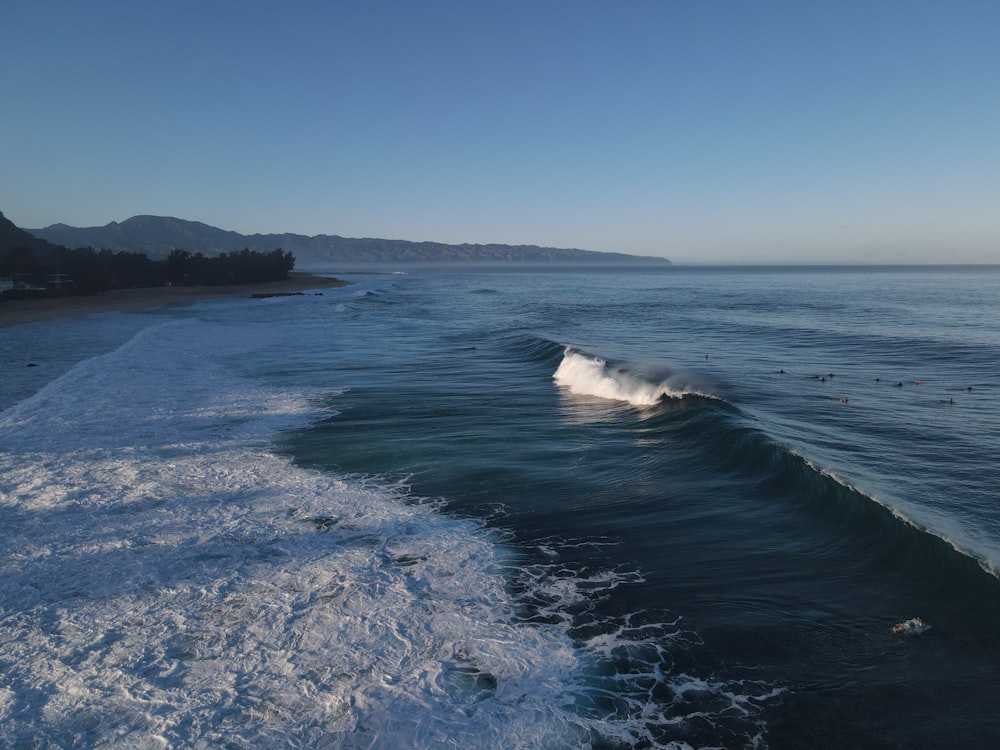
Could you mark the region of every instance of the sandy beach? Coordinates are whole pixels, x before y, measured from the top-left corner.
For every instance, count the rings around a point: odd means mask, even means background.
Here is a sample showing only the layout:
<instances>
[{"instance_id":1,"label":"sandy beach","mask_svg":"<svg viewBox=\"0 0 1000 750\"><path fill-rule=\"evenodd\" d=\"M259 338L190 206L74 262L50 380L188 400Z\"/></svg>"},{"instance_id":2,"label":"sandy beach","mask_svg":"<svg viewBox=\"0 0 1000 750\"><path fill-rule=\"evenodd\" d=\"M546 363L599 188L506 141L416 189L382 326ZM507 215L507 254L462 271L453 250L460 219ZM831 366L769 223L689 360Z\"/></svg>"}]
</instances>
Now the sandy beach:
<instances>
[{"instance_id":1,"label":"sandy beach","mask_svg":"<svg viewBox=\"0 0 1000 750\"><path fill-rule=\"evenodd\" d=\"M0 301L0 327L47 320L60 317L84 315L110 311L139 311L158 307L185 305L205 300L229 297L249 297L254 295L291 294L313 289L334 288L348 283L338 279L306 273L291 273L289 280L263 283L221 286L160 287L111 290L99 295Z\"/></svg>"}]
</instances>

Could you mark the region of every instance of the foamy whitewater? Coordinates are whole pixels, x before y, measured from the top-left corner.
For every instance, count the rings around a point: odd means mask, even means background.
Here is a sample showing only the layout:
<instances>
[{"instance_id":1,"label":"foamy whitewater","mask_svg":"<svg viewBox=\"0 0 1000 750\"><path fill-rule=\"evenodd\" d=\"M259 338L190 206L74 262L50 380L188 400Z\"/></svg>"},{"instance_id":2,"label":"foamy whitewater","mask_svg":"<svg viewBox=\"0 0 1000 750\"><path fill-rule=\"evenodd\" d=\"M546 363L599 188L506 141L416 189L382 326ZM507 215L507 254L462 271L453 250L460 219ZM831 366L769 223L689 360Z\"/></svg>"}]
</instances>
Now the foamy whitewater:
<instances>
[{"instance_id":1,"label":"foamy whitewater","mask_svg":"<svg viewBox=\"0 0 1000 750\"><path fill-rule=\"evenodd\" d=\"M541 747L585 745L592 735L631 743L679 719L669 707L656 707L648 695L657 685L678 691L714 689L703 679L661 673L659 653L678 633L672 623L631 627L625 622L576 644L568 634L570 609L634 576L610 572L586 580L537 566L514 574L525 582L521 594L510 593L508 552L479 521L451 518L397 486L297 468L268 448L276 433L320 417L313 392L257 386L227 369L226 359L251 355L278 333L188 320L152 325L109 354L84 361L31 397L0 414L3 644L4 685L0 694L0 739L7 745L74 747ZM604 674L608 657L628 650L644 670L633 674ZM722 686L721 699L737 707L749 698ZM610 700L606 682L621 696ZM752 686L759 698L770 689Z\"/></svg>"},{"instance_id":2,"label":"foamy whitewater","mask_svg":"<svg viewBox=\"0 0 1000 750\"><path fill-rule=\"evenodd\" d=\"M631 274L422 274L349 277L353 285L303 297L215 302L178 310L103 315L0 329L0 746L30 748L578 748L749 748L926 746L950 736L962 747L992 747L1000 732L992 707L1000 680L997 561L1000 521L991 495L997 447L991 372L1000 336L971 309L933 331L896 320L821 313L822 305L782 312L800 284L811 302L858 288L859 276L674 271L652 278ZM927 296L921 278L898 272L871 282L914 302ZM918 339L929 340L927 368L902 380ZM891 627L919 614L933 627L901 637ZM944 279L960 291L968 276Z\"/></svg>"},{"instance_id":3,"label":"foamy whitewater","mask_svg":"<svg viewBox=\"0 0 1000 750\"><path fill-rule=\"evenodd\" d=\"M686 394L708 395L680 384L678 373L661 373L662 380L649 373L632 373L622 368L611 366L603 359L567 348L562 361L553 376L555 382L568 388L572 393L625 402L638 406L647 406L655 404L665 397L680 397Z\"/></svg>"}]
</instances>

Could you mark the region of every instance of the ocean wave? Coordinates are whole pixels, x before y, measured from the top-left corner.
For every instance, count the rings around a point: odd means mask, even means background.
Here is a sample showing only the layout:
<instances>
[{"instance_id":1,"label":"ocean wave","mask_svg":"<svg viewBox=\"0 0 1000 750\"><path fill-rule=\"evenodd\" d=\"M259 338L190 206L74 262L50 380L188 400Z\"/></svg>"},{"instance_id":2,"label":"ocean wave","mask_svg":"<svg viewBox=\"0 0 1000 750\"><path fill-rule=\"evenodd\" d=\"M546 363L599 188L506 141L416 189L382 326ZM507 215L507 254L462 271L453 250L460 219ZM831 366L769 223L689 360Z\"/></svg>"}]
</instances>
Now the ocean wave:
<instances>
[{"instance_id":1,"label":"ocean wave","mask_svg":"<svg viewBox=\"0 0 1000 750\"><path fill-rule=\"evenodd\" d=\"M648 428L655 431L656 419L661 419L663 427L703 455L711 455L725 472L751 481L758 492L777 502L786 502L804 509L826 530L812 542L817 553L868 564L874 561L899 573L909 570L919 578L930 579L941 575L947 570L971 582L985 572L995 579L997 572L989 557L957 543L940 523L924 522L920 513L897 498L882 497L842 477L807 455L807 449L785 445L751 423L749 418L737 406L721 401L712 401L713 408L701 410L680 423L670 414L660 414Z\"/></svg>"},{"instance_id":2,"label":"ocean wave","mask_svg":"<svg viewBox=\"0 0 1000 750\"><path fill-rule=\"evenodd\" d=\"M758 486L773 488L780 496L792 496L855 539L859 556L868 560L871 536L880 538L879 557L890 560L896 557L909 560L915 554L922 560L936 560L935 566L960 567L959 575L970 574L966 562L970 561L995 578L998 570L989 555L957 542L941 519L927 519L919 508L912 508L899 498L884 498L844 479L806 456L807 449L794 449L779 442L760 429L750 426L750 419L738 407L712 394L697 374L676 368L615 363L567 345L552 379L572 393L649 408L693 396L709 399L715 408L703 410L679 423L673 414L663 415L675 428L684 430L688 440L709 455L717 456L732 472L750 476ZM929 576L931 567L918 573Z\"/></svg>"},{"instance_id":3,"label":"ocean wave","mask_svg":"<svg viewBox=\"0 0 1000 750\"><path fill-rule=\"evenodd\" d=\"M651 406L665 399L678 399L692 395L714 398L704 387L696 384L697 378L692 374L676 368L668 368L662 365L646 368L611 364L605 359L566 347L561 361L553 376L556 383L569 389L571 393L630 403L637 406Z\"/></svg>"},{"instance_id":4,"label":"ocean wave","mask_svg":"<svg viewBox=\"0 0 1000 750\"><path fill-rule=\"evenodd\" d=\"M317 393L248 380L230 365L282 339L283 330L186 321L150 327L113 352L85 361L0 416L0 661L8 665L0 698L0 744L232 747L522 747L662 744L675 741L687 716L708 717L712 742L760 735L760 706L776 695L773 685L705 679L673 670L670 654L683 637L675 619L598 618L591 607L612 589L635 582L635 574L571 569L564 565L522 567L483 522L449 516L398 486L304 469L271 450L275 432L321 417Z\"/></svg>"}]
</instances>

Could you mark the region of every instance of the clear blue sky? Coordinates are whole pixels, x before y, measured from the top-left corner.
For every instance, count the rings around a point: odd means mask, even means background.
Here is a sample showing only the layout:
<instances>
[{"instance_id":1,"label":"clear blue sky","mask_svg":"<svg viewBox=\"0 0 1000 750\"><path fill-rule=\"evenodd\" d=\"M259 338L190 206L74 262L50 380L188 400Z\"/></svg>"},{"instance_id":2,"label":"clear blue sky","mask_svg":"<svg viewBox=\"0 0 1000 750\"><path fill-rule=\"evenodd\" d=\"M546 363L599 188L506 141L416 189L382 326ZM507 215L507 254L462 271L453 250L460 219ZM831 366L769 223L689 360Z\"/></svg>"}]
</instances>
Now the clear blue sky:
<instances>
[{"instance_id":1,"label":"clear blue sky","mask_svg":"<svg viewBox=\"0 0 1000 750\"><path fill-rule=\"evenodd\" d=\"M1000 262L1000 4L999 0L818 2L805 0L441 1L187 2L3 0L0 6L0 209L20 227L101 225L137 214L173 215L247 233L280 232L461 242L525 243L664 256L681 263L870 262Z\"/></svg>"}]
</instances>

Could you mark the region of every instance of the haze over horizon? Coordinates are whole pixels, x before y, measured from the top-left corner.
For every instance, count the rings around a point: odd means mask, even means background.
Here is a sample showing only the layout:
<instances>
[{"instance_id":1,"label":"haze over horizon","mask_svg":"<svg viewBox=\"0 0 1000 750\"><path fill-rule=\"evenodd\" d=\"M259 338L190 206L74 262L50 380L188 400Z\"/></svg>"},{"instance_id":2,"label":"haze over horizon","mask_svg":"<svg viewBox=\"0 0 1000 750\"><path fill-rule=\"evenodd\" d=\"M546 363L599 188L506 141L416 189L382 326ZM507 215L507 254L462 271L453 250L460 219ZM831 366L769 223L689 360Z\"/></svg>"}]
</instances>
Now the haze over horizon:
<instances>
[{"instance_id":1,"label":"haze over horizon","mask_svg":"<svg viewBox=\"0 0 1000 750\"><path fill-rule=\"evenodd\" d=\"M247 234L284 232L443 242L527 244L666 257L676 263L1000 263L1000 97L998 93L1000 4L983 0L816 4L799 3L563 2L484 5L453 2L201 3L139 4L117 0L89 3L14 0L5 6L0 38L0 176L0 210L19 227L100 226L141 214L173 216Z\"/></svg>"}]
</instances>

